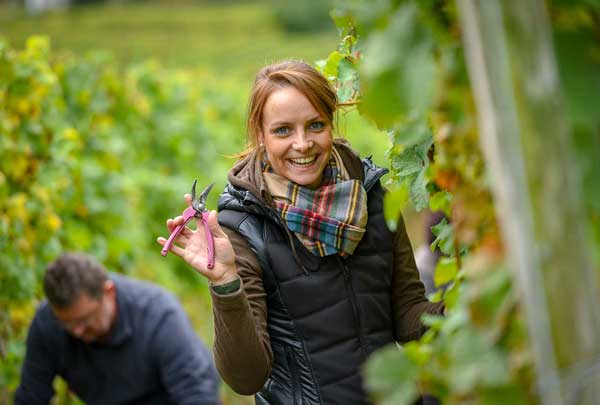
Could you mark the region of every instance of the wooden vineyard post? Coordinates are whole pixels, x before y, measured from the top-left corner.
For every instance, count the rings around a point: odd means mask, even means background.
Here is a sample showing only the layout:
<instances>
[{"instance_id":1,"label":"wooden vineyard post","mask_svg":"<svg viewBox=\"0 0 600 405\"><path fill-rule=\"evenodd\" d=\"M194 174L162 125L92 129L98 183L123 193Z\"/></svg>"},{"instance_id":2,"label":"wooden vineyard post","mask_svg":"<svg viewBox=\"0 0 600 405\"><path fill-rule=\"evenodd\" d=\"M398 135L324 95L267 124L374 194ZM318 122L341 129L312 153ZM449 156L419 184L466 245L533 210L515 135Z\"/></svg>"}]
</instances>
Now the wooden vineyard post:
<instances>
[{"instance_id":1,"label":"wooden vineyard post","mask_svg":"<svg viewBox=\"0 0 600 405\"><path fill-rule=\"evenodd\" d=\"M586 230L578 167L574 159L572 141L562 97L548 16L543 0L457 0L461 21L467 63L477 106L481 145L488 168L498 216L507 249L507 260L514 273L524 310L535 364L538 391L542 404L597 404L600 400L600 300L598 270L593 267Z\"/></svg>"}]
</instances>

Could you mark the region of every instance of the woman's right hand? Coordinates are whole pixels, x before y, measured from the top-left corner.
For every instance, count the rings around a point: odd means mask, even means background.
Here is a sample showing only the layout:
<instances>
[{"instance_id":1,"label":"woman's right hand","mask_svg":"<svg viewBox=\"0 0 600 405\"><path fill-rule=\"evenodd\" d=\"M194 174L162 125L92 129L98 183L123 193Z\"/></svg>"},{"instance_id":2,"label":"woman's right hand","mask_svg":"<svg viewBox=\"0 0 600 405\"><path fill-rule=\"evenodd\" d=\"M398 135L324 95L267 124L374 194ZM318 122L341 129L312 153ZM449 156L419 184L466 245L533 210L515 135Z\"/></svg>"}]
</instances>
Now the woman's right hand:
<instances>
[{"instance_id":1,"label":"woman's right hand","mask_svg":"<svg viewBox=\"0 0 600 405\"><path fill-rule=\"evenodd\" d=\"M212 269L208 269L208 249L207 236L202 222L202 218L196 218L196 230L192 230L186 226L174 241L171 247L170 251L182 258L198 272L208 278L211 283L216 284L224 284L237 278L237 271L235 263L235 255L231 244L227 236L218 224L217 215L217 211L210 211L208 217L208 224L214 240L215 261ZM179 225L183 223L183 217L179 216L173 219L168 219L166 224L169 235ZM191 205L191 196L187 193L184 197L188 206ZM160 237L156 240L160 245L165 245L167 239Z\"/></svg>"}]
</instances>

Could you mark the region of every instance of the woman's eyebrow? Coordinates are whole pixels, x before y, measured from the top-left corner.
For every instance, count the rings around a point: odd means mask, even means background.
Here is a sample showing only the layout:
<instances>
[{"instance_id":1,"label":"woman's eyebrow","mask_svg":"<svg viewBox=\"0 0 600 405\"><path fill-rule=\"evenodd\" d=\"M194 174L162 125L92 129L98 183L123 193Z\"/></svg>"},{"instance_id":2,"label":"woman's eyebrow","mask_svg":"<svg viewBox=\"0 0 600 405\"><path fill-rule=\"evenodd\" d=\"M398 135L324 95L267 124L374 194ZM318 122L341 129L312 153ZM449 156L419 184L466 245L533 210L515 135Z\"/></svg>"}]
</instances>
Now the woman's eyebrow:
<instances>
[{"instance_id":1,"label":"woman's eyebrow","mask_svg":"<svg viewBox=\"0 0 600 405\"><path fill-rule=\"evenodd\" d=\"M277 121L270 124L269 127L275 127L285 125L290 125L290 122L284 121Z\"/></svg>"},{"instance_id":2,"label":"woman's eyebrow","mask_svg":"<svg viewBox=\"0 0 600 405\"><path fill-rule=\"evenodd\" d=\"M277 121L270 124L269 127L275 127L285 125L291 125L291 122L285 121ZM306 122L311 122L322 119L320 115L317 115L313 117L306 120Z\"/></svg>"}]
</instances>

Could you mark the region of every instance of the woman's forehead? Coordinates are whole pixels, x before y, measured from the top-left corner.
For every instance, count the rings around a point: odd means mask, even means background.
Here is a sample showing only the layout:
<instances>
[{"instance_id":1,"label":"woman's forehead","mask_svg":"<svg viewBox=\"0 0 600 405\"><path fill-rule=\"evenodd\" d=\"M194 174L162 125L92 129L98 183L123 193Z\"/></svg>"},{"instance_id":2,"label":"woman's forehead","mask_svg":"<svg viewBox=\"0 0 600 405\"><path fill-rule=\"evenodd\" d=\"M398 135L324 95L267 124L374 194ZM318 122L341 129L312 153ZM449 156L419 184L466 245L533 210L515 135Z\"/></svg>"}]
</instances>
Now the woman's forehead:
<instances>
[{"instance_id":1,"label":"woman's forehead","mask_svg":"<svg viewBox=\"0 0 600 405\"><path fill-rule=\"evenodd\" d=\"M268 97L263 110L263 120L268 121L310 120L320 117L319 113L306 96L294 87L285 87L275 91Z\"/></svg>"}]
</instances>

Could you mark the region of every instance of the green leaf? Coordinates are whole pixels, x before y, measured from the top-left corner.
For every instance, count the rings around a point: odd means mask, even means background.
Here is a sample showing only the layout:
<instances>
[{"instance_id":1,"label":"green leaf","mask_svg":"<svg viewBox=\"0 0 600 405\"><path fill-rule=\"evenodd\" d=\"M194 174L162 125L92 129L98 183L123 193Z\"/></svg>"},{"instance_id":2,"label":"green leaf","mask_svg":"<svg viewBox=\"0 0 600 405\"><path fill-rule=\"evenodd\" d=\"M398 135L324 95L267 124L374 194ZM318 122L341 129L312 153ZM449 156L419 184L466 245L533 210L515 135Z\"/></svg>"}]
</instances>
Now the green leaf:
<instances>
[{"instance_id":1,"label":"green leaf","mask_svg":"<svg viewBox=\"0 0 600 405\"><path fill-rule=\"evenodd\" d=\"M352 17L348 13L344 13L342 10L336 9L330 10L330 16L338 29L339 33L341 37L348 35L350 31L352 31L354 27L354 21Z\"/></svg>"},{"instance_id":2,"label":"green leaf","mask_svg":"<svg viewBox=\"0 0 600 405\"><path fill-rule=\"evenodd\" d=\"M401 405L405 404L410 405L416 398L418 394L416 387L416 379L418 375L418 368L416 364L409 359L394 343L378 351L368 359L366 370L366 382L369 390L373 392L376 397L384 399L383 403L387 403Z\"/></svg>"},{"instance_id":3,"label":"green leaf","mask_svg":"<svg viewBox=\"0 0 600 405\"><path fill-rule=\"evenodd\" d=\"M418 174L411 184L410 189L410 196L416 210L420 211L424 209L428 206L429 193L427 189L428 180L426 176L426 170L422 169Z\"/></svg>"},{"instance_id":4,"label":"green leaf","mask_svg":"<svg viewBox=\"0 0 600 405\"><path fill-rule=\"evenodd\" d=\"M391 191L385 192L384 201L384 215L386 222L390 228L390 229L395 230L397 220L401 211L408 201L409 195L409 188L407 184L402 184Z\"/></svg>"},{"instance_id":5,"label":"green leaf","mask_svg":"<svg viewBox=\"0 0 600 405\"><path fill-rule=\"evenodd\" d=\"M333 51L329 55L323 68L323 73L329 80L334 79L338 77L338 66L340 61L344 59L344 55L337 51Z\"/></svg>"},{"instance_id":6,"label":"green leaf","mask_svg":"<svg viewBox=\"0 0 600 405\"><path fill-rule=\"evenodd\" d=\"M433 142L431 138L426 138L422 142L406 148L396 145L391 148L388 154L391 162L392 175L399 180L400 184L407 184L409 188L409 193L411 200L418 211L422 210L428 206L429 194L427 187L428 184L427 171L429 164L428 152Z\"/></svg>"},{"instance_id":7,"label":"green leaf","mask_svg":"<svg viewBox=\"0 0 600 405\"><path fill-rule=\"evenodd\" d=\"M337 92L338 100L341 104L348 101L352 99L352 94L353 96L354 90L352 84L353 83L344 83L343 85L339 87Z\"/></svg>"},{"instance_id":8,"label":"green leaf","mask_svg":"<svg viewBox=\"0 0 600 405\"><path fill-rule=\"evenodd\" d=\"M458 303L461 296L461 288L460 290L461 282L459 281L455 281L448 286L444 292L443 290L444 302L448 309L454 309ZM460 273L459 275L456 277L460 277Z\"/></svg>"},{"instance_id":9,"label":"green leaf","mask_svg":"<svg viewBox=\"0 0 600 405\"><path fill-rule=\"evenodd\" d=\"M433 134L427 121L423 115L413 113L406 119L404 119L399 123L393 127L389 134L390 138L394 145L403 145L403 147L408 147L413 145L422 143L433 138Z\"/></svg>"},{"instance_id":10,"label":"green leaf","mask_svg":"<svg viewBox=\"0 0 600 405\"><path fill-rule=\"evenodd\" d=\"M475 391L479 387L492 387L506 385L509 381L509 371L506 357L504 356L479 334L469 328L464 328L457 331L455 336L449 342L448 354L450 362L447 377L452 390L457 393L463 394Z\"/></svg>"},{"instance_id":11,"label":"green leaf","mask_svg":"<svg viewBox=\"0 0 600 405\"><path fill-rule=\"evenodd\" d=\"M450 256L454 256L454 231L452 225L448 223L445 217L436 225L431 227L432 233L437 237L430 246L431 250L434 251L438 246L445 255Z\"/></svg>"},{"instance_id":12,"label":"green leaf","mask_svg":"<svg viewBox=\"0 0 600 405\"><path fill-rule=\"evenodd\" d=\"M452 195L446 191L441 191L432 195L429 201L429 207L432 212L440 211L444 213L447 217L451 217L450 204L452 199Z\"/></svg>"},{"instance_id":13,"label":"green leaf","mask_svg":"<svg viewBox=\"0 0 600 405\"><path fill-rule=\"evenodd\" d=\"M440 287L449 282L454 280L457 274L458 270L456 260L455 258L442 257L438 262L435 269L434 276L434 282L436 287Z\"/></svg>"},{"instance_id":14,"label":"green leaf","mask_svg":"<svg viewBox=\"0 0 600 405\"><path fill-rule=\"evenodd\" d=\"M366 40L365 46L366 50L364 61L360 67L363 90L363 103L361 111L375 121L380 128L389 128L415 111L421 113L427 110L432 103L435 78L435 65L433 57L433 37L426 24L422 23L417 7L410 1L399 7L390 19L385 29L372 32Z\"/></svg>"},{"instance_id":15,"label":"green leaf","mask_svg":"<svg viewBox=\"0 0 600 405\"><path fill-rule=\"evenodd\" d=\"M404 353L411 361L419 366L423 366L431 359L432 353L431 347L424 345L419 342L415 341L407 342L403 347Z\"/></svg>"}]
</instances>

